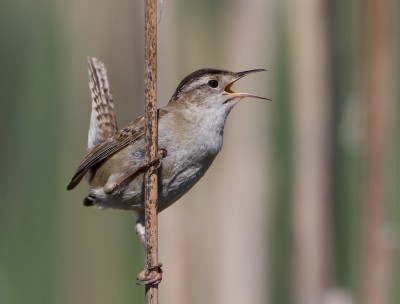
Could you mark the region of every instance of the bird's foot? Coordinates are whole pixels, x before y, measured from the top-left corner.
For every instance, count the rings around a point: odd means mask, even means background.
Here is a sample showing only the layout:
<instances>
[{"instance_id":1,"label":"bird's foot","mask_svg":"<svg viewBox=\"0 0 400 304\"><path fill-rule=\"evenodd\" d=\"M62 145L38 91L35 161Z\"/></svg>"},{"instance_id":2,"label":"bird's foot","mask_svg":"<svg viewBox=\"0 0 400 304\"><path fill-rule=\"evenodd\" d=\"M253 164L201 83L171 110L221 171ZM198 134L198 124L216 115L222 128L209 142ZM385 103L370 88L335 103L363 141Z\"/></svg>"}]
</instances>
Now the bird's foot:
<instances>
[{"instance_id":1,"label":"bird's foot","mask_svg":"<svg viewBox=\"0 0 400 304\"><path fill-rule=\"evenodd\" d=\"M141 281L145 285L157 285L161 282L162 278L162 274L163 272L161 266L162 268L162 263L158 263L155 265L153 265L142 271L136 276L137 280Z\"/></svg>"},{"instance_id":2,"label":"bird's foot","mask_svg":"<svg viewBox=\"0 0 400 304\"><path fill-rule=\"evenodd\" d=\"M146 164L145 165L145 169L149 168L151 166L155 165L156 169L158 169L159 168L161 164L161 160L167 156L168 154L167 150L164 148L159 148L156 156L155 159L152 160Z\"/></svg>"}]
</instances>

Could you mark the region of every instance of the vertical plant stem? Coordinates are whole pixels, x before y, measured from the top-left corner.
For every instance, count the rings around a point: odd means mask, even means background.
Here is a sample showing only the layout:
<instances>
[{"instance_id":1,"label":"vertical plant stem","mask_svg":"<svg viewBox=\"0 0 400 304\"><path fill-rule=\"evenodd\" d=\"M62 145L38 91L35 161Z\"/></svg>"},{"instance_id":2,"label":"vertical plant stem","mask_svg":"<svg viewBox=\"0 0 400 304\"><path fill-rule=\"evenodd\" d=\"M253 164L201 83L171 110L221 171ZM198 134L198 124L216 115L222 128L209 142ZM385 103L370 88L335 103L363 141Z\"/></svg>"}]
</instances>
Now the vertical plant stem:
<instances>
[{"instance_id":1,"label":"vertical plant stem","mask_svg":"<svg viewBox=\"0 0 400 304\"><path fill-rule=\"evenodd\" d=\"M392 136L391 132L392 124L392 95L393 89L392 68L393 64L392 51L391 18L393 14L390 0L365 0L363 4L363 14L362 33L364 54L362 63L364 71L363 76L363 95L365 114L365 120L362 198L362 227L361 289L361 303L369 304L390 303L389 291L392 251L391 238L386 220L389 196L389 175L391 166Z\"/></svg>"},{"instance_id":2,"label":"vertical plant stem","mask_svg":"<svg viewBox=\"0 0 400 304\"><path fill-rule=\"evenodd\" d=\"M149 162L156 158L157 148L157 121L156 90L157 50L157 35L156 8L157 0L145 0L145 119L146 131L145 135L146 145L146 161ZM151 269L151 267L158 264L158 237L156 204L157 200L157 167L151 166L145 174L145 216L146 238L146 269ZM145 287L146 304L154 304L158 303L158 285L148 284ZM155 270L148 270L151 272Z\"/></svg>"},{"instance_id":3,"label":"vertical plant stem","mask_svg":"<svg viewBox=\"0 0 400 304\"><path fill-rule=\"evenodd\" d=\"M296 303L321 303L329 283L329 238L329 183L329 169L328 114L328 84L327 55L326 26L325 17L323 13L326 9L324 2L316 0L308 0L304 1L293 1L293 45L296 50L293 54L293 90L292 95L296 97L293 103L294 149L294 159L293 220L295 254L294 259L294 294Z\"/></svg>"}]
</instances>

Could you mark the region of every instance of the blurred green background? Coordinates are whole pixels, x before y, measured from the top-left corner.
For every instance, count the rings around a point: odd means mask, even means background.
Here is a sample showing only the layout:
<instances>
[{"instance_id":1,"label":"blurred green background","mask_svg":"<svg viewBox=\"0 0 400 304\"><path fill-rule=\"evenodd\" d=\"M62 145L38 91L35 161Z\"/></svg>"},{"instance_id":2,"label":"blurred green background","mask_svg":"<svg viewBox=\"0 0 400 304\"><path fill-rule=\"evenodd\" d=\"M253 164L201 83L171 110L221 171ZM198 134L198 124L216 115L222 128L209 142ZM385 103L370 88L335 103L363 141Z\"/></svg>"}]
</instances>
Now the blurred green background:
<instances>
[{"instance_id":1,"label":"blurred green background","mask_svg":"<svg viewBox=\"0 0 400 304\"><path fill-rule=\"evenodd\" d=\"M329 1L304 0L194 1L171 0L159 2L158 85L159 106L166 104L180 80L195 69L206 67L224 68L236 71L254 68L268 68L268 73L252 76L234 86L272 98L273 102L243 101L231 115L225 131L224 148L214 165L197 186L175 205L160 215L160 261L164 263L164 280L160 287L162 303L338 303L400 303L399 203L400 151L399 63L400 47L399 0ZM67 192L65 187L85 153L90 107L86 62L86 56L96 56L107 65L120 127L143 112L143 1L80 1L18 0L0 2L0 121L3 137L0 178L2 198L0 205L0 303L144 303L143 287L135 285L135 275L143 268L144 254L133 230L134 216L130 212L97 210L81 205L87 189L83 182L75 191Z\"/></svg>"}]
</instances>

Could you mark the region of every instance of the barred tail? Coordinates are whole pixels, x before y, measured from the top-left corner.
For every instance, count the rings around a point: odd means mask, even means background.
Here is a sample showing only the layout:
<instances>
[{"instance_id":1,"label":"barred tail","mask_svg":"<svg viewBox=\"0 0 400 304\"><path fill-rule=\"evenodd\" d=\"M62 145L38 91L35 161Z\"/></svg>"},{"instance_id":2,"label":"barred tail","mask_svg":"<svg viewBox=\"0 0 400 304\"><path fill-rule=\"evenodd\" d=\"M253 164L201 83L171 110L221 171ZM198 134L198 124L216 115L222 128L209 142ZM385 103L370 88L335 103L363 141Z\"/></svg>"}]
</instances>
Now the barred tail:
<instances>
[{"instance_id":1,"label":"barred tail","mask_svg":"<svg viewBox=\"0 0 400 304\"><path fill-rule=\"evenodd\" d=\"M114 111L113 100L111 93L105 66L101 61L94 57L88 57L88 63L89 83L92 101L92 107L89 132L88 137L88 149L89 149L102 142L106 139L114 135L118 129Z\"/></svg>"}]
</instances>

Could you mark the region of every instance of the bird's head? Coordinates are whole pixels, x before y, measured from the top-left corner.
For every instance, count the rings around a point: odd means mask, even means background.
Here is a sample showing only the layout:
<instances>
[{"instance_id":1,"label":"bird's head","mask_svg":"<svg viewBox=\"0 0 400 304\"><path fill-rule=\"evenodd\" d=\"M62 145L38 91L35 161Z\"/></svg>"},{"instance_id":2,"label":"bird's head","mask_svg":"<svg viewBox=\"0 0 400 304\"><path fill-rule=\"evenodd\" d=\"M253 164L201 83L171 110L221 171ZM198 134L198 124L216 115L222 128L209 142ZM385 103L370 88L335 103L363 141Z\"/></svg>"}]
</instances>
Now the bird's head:
<instances>
[{"instance_id":1,"label":"bird's head","mask_svg":"<svg viewBox=\"0 0 400 304\"><path fill-rule=\"evenodd\" d=\"M195 106L201 108L208 108L225 110L229 112L237 102L246 97L249 97L267 100L267 98L257 95L249 93L242 93L233 91L232 88L233 84L240 79L250 74L258 72L265 71L264 69L256 69L239 72L233 72L225 70L209 69L200 69L185 77L180 83L171 99L170 103L180 104L183 106Z\"/></svg>"}]
</instances>

